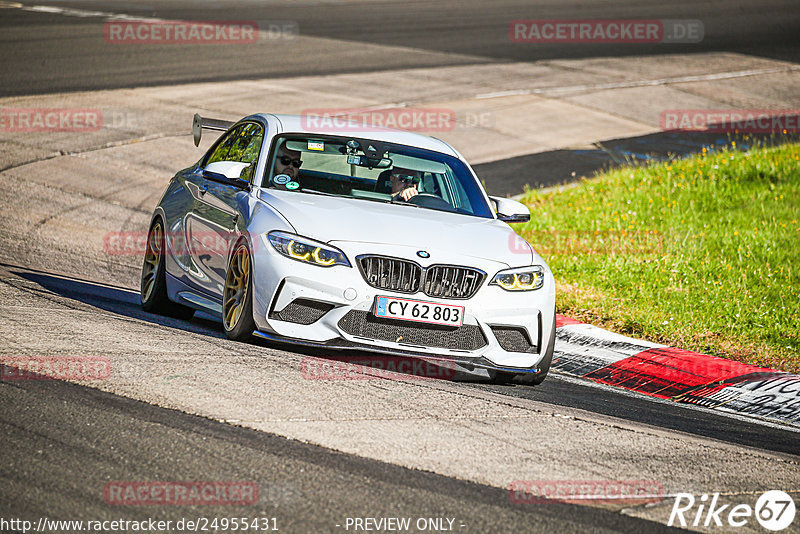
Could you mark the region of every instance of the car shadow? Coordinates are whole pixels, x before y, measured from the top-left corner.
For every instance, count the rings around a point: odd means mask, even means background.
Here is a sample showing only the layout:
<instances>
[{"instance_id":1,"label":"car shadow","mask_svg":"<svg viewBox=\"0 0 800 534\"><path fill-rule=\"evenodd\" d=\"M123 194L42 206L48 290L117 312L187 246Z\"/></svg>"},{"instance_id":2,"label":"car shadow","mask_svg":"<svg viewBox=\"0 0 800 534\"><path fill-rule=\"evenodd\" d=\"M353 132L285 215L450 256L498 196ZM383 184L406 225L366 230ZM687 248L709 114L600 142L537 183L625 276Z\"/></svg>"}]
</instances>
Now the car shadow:
<instances>
[{"instance_id":1,"label":"car shadow","mask_svg":"<svg viewBox=\"0 0 800 534\"><path fill-rule=\"evenodd\" d=\"M387 355L351 349L346 350L315 347L276 342L254 336L250 342L253 346L286 351L305 356L301 361L301 372L305 379L332 380L387 379L402 380L414 380L485 381L479 377L466 375L447 363L437 365L414 357ZM89 305L109 313L175 329L216 338L226 338L220 320L214 316L203 312L196 312L194 317L188 321L145 312L140 305L138 292L128 288L98 283L68 276L64 276L0 263L10 273L35 284L41 289L25 286L27 291L48 292Z\"/></svg>"}]
</instances>

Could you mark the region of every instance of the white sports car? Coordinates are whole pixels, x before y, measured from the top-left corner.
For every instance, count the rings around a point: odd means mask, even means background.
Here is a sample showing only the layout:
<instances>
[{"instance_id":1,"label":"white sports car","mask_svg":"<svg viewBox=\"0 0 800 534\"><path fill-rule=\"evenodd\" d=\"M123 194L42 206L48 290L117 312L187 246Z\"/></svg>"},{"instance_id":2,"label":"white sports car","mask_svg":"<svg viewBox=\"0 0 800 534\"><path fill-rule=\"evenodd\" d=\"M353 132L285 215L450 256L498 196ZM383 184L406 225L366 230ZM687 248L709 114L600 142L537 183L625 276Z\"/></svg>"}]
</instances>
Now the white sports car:
<instances>
[{"instance_id":1,"label":"white sports car","mask_svg":"<svg viewBox=\"0 0 800 534\"><path fill-rule=\"evenodd\" d=\"M200 160L173 176L153 214L141 281L141 300L144 310L186 318L198 309L220 316L227 337L240 341L256 335L270 340L340 349L355 349L413 357L454 366L460 371L499 381L515 379L538 385L546 376L552 358L555 335L555 288L553 276L545 261L506 224L531 218L524 204L505 198L488 197L471 167L457 151L442 140L407 132L339 123L335 129L310 128L303 116L254 114L234 123L195 116L193 129L196 146L204 128L225 131Z\"/></svg>"}]
</instances>

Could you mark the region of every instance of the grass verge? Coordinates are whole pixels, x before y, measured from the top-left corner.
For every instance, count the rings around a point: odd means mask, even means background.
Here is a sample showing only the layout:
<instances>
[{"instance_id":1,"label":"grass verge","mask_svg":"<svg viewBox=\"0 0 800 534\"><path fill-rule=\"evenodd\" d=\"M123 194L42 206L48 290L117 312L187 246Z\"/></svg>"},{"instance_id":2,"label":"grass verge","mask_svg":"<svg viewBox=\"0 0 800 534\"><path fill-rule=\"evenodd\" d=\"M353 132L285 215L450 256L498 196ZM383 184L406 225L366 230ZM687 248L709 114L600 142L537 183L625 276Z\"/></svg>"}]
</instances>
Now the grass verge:
<instances>
[{"instance_id":1,"label":"grass verge","mask_svg":"<svg viewBox=\"0 0 800 534\"><path fill-rule=\"evenodd\" d=\"M669 345L787 371L800 373L800 152L800 144L787 144L775 147L757 147L744 152L731 148L644 167L622 167L561 190L527 191L522 201L531 207L532 221L516 228L548 262L557 279L557 306L560 313L621 333Z\"/></svg>"}]
</instances>

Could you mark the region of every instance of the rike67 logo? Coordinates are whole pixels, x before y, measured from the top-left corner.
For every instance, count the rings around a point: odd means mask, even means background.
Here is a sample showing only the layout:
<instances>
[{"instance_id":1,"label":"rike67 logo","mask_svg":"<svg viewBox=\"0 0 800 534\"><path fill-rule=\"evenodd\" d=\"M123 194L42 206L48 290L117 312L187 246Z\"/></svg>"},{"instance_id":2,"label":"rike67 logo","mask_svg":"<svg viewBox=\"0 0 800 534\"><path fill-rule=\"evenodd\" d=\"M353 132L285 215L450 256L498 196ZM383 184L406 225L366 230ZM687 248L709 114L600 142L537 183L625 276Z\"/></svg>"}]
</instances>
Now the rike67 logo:
<instances>
[{"instance_id":1,"label":"rike67 logo","mask_svg":"<svg viewBox=\"0 0 800 534\"><path fill-rule=\"evenodd\" d=\"M711 495L704 494L697 498L693 495L688 493L677 493L675 500L667 525L685 527L741 527L747 525L754 516L760 526L770 531L780 531L785 529L793 523L796 512L794 500L788 493L778 490L770 490L759 496L754 507L744 503L734 503L720 504L720 493L715 493Z\"/></svg>"}]
</instances>

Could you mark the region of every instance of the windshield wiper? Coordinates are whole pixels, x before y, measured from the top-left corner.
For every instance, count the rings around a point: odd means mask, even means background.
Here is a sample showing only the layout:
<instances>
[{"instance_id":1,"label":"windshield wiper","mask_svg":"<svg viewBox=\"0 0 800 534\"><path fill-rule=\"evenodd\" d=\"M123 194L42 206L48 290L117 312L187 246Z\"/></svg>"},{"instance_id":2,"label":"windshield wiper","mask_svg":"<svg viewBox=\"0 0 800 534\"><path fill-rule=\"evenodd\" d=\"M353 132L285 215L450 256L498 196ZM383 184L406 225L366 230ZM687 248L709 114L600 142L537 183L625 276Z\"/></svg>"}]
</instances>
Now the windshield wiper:
<instances>
[{"instance_id":1,"label":"windshield wiper","mask_svg":"<svg viewBox=\"0 0 800 534\"><path fill-rule=\"evenodd\" d=\"M421 208L420 207L419 205L410 203L406 201L404 201L398 198L392 198L391 202L390 203L399 205L403 205L417 208Z\"/></svg>"},{"instance_id":2,"label":"windshield wiper","mask_svg":"<svg viewBox=\"0 0 800 534\"><path fill-rule=\"evenodd\" d=\"M383 203L387 201L365 197L355 197L343 195L339 195L331 193L305 188L300 188L298 191L305 193L320 195L324 196L343 197L356 199L361 200L366 200L375 201ZM403 201L398 198L393 198L389 202L393 204L409 206L409 207L420 208L420 206L415 204L410 203Z\"/></svg>"},{"instance_id":3,"label":"windshield wiper","mask_svg":"<svg viewBox=\"0 0 800 534\"><path fill-rule=\"evenodd\" d=\"M342 196L340 195L314 190L312 189L302 188L298 191L311 194L315 194L325 196Z\"/></svg>"}]
</instances>

